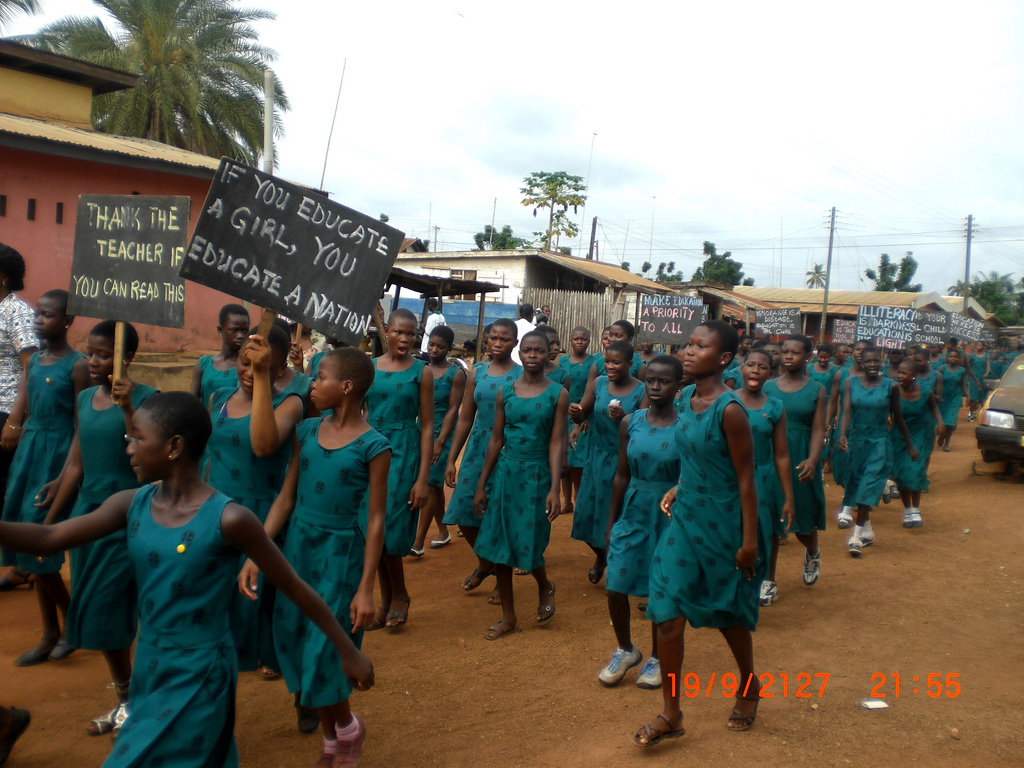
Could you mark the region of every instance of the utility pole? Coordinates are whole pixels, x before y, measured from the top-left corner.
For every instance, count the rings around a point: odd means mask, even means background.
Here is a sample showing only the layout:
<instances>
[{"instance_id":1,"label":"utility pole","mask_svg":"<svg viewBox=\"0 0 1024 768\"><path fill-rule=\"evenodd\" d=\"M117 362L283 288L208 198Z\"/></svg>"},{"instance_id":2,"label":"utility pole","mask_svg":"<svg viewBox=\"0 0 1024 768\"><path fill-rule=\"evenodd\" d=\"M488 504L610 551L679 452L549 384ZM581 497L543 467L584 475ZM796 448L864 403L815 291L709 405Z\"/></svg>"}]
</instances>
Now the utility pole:
<instances>
[{"instance_id":1,"label":"utility pole","mask_svg":"<svg viewBox=\"0 0 1024 768\"><path fill-rule=\"evenodd\" d=\"M271 68L266 68L264 82L265 97L264 132L263 171L269 174L273 174L274 166L274 101L275 79Z\"/></svg>"},{"instance_id":2,"label":"utility pole","mask_svg":"<svg viewBox=\"0 0 1024 768\"><path fill-rule=\"evenodd\" d=\"M973 230L973 215L968 215L967 220L965 273L963 303L962 314L967 315L968 311L968 302L970 291L970 267L971 249Z\"/></svg>"},{"instance_id":3,"label":"utility pole","mask_svg":"<svg viewBox=\"0 0 1024 768\"><path fill-rule=\"evenodd\" d=\"M494 200L494 205L492 211L492 221L490 234L489 241L489 249L493 247L493 238L496 216L496 207L497 197Z\"/></svg>"},{"instance_id":4,"label":"utility pole","mask_svg":"<svg viewBox=\"0 0 1024 768\"><path fill-rule=\"evenodd\" d=\"M831 268L835 227L836 208L832 206L831 210L829 236L826 269L824 295L821 318L821 325L819 333L819 343L823 342L826 329L827 321L828 302L830 283Z\"/></svg>"},{"instance_id":5,"label":"utility pole","mask_svg":"<svg viewBox=\"0 0 1024 768\"><path fill-rule=\"evenodd\" d=\"M438 248L438 240L439 226L435 225L434 228L434 251L437 252Z\"/></svg>"},{"instance_id":6,"label":"utility pole","mask_svg":"<svg viewBox=\"0 0 1024 768\"><path fill-rule=\"evenodd\" d=\"M593 260L593 256L595 247L596 233L598 217L594 216L592 223L592 228L589 246L587 256L587 260Z\"/></svg>"}]
</instances>

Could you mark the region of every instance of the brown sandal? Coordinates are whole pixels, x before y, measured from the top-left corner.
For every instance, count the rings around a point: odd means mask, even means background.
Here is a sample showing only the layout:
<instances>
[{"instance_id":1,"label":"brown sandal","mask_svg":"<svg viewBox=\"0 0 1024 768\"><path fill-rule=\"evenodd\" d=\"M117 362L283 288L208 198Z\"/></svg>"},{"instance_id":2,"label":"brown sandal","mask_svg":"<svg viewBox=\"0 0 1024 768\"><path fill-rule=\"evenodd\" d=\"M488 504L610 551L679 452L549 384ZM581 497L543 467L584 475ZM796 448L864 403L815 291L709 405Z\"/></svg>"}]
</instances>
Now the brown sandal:
<instances>
[{"instance_id":1,"label":"brown sandal","mask_svg":"<svg viewBox=\"0 0 1024 768\"><path fill-rule=\"evenodd\" d=\"M503 619L493 625L484 632L484 638L491 641L497 640L517 632L521 631L517 624L513 624Z\"/></svg>"},{"instance_id":2,"label":"brown sandal","mask_svg":"<svg viewBox=\"0 0 1024 768\"><path fill-rule=\"evenodd\" d=\"M741 732L749 730L752 726L756 719L760 699L760 695L753 697L738 697L738 700L747 701L754 700L754 707L753 711L749 713L745 713L737 707L733 708L728 719L726 727L729 731ZM736 722L736 725L731 725Z\"/></svg>"},{"instance_id":3,"label":"brown sandal","mask_svg":"<svg viewBox=\"0 0 1024 768\"><path fill-rule=\"evenodd\" d=\"M538 606L536 622L539 626L547 623L554 618L556 608L554 599L556 590L555 583L549 580L549 587L544 596L546 601Z\"/></svg>"},{"instance_id":4,"label":"brown sandal","mask_svg":"<svg viewBox=\"0 0 1024 768\"><path fill-rule=\"evenodd\" d=\"M643 748L652 746L664 740L679 738L686 734L682 725L683 715L680 711L678 719L678 728L674 727L663 714L659 714L654 724L643 724L632 738L633 745ZM663 721L668 727L668 731L658 731L657 726L657 720Z\"/></svg>"}]
</instances>

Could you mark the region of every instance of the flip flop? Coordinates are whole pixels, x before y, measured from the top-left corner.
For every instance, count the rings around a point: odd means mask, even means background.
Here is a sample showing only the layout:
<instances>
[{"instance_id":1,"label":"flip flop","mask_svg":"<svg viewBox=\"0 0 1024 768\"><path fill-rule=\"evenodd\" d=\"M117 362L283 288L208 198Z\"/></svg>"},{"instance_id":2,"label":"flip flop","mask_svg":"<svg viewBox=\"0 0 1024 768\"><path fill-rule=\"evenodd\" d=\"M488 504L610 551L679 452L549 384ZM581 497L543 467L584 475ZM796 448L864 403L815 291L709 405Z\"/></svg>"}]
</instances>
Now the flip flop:
<instances>
[{"instance_id":1,"label":"flip flop","mask_svg":"<svg viewBox=\"0 0 1024 768\"><path fill-rule=\"evenodd\" d=\"M554 600L556 590L555 583L549 580L549 588L544 595L548 601L538 606L536 624L541 625L548 623L554 617L556 608Z\"/></svg>"},{"instance_id":2,"label":"flip flop","mask_svg":"<svg viewBox=\"0 0 1024 768\"><path fill-rule=\"evenodd\" d=\"M673 728L672 724L660 713L657 718L663 721L669 726L669 730L664 732L658 732L653 724L645 724L640 727L637 732L632 738L632 742L635 746L643 748L650 747L664 740L673 739L681 737L685 734L685 730L682 726L682 713L680 712L678 730ZM641 736L647 736L647 741L641 741Z\"/></svg>"},{"instance_id":3,"label":"flip flop","mask_svg":"<svg viewBox=\"0 0 1024 768\"><path fill-rule=\"evenodd\" d=\"M484 632L484 638L490 641L498 640L514 633L521 631L517 624L511 624L503 619L493 625ZM508 629L501 629L506 626Z\"/></svg>"},{"instance_id":4,"label":"flip flop","mask_svg":"<svg viewBox=\"0 0 1024 768\"><path fill-rule=\"evenodd\" d=\"M476 590L483 582L487 578L496 574L493 568L486 572L482 572L476 567L470 576L465 579L462 585L463 589L468 592Z\"/></svg>"},{"instance_id":5,"label":"flip flop","mask_svg":"<svg viewBox=\"0 0 1024 768\"><path fill-rule=\"evenodd\" d=\"M501 599L499 590L496 586L492 592L487 599L487 605L501 606Z\"/></svg>"}]
</instances>

